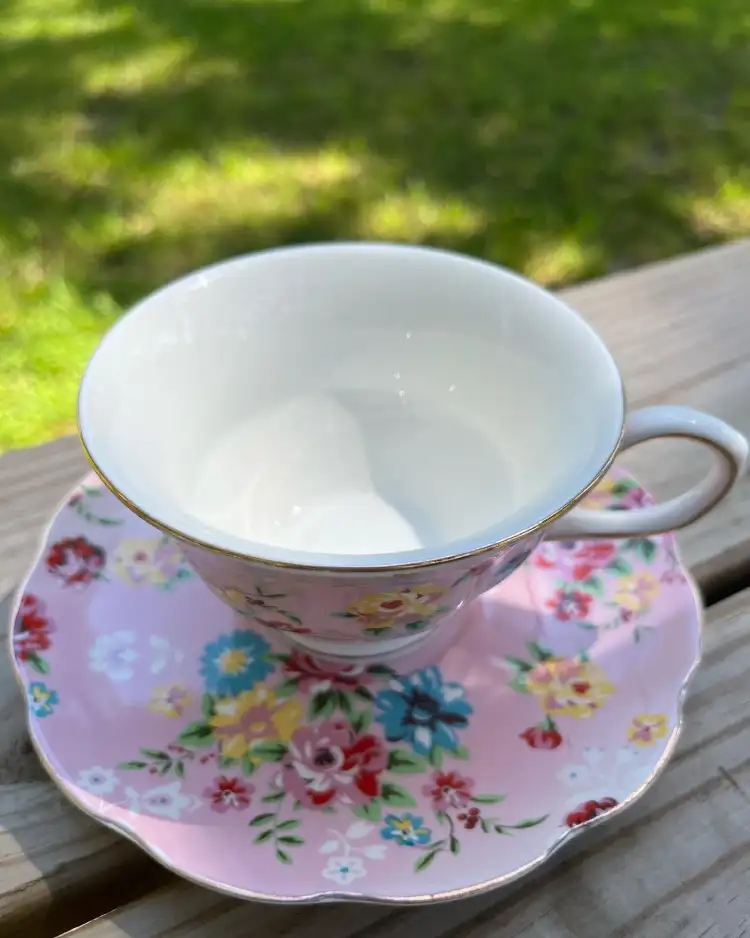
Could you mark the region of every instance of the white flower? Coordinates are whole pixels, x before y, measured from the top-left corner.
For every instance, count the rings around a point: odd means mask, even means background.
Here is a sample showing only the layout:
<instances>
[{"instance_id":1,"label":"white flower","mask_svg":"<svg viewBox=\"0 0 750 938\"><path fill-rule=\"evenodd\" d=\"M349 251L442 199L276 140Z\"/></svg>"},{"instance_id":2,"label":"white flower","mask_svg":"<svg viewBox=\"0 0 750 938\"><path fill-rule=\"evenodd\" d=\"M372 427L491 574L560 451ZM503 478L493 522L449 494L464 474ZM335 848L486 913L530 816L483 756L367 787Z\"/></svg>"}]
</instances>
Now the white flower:
<instances>
[{"instance_id":1,"label":"white flower","mask_svg":"<svg viewBox=\"0 0 750 938\"><path fill-rule=\"evenodd\" d=\"M94 765L94 767L80 771L78 776L77 783L80 787L92 794L97 795L111 794L117 786L119 782L113 770Z\"/></svg>"},{"instance_id":2,"label":"white flower","mask_svg":"<svg viewBox=\"0 0 750 938\"><path fill-rule=\"evenodd\" d=\"M374 825L363 820L357 820L352 823L346 831L345 838L349 840L359 839L365 837L374 829Z\"/></svg>"},{"instance_id":3,"label":"white flower","mask_svg":"<svg viewBox=\"0 0 750 938\"><path fill-rule=\"evenodd\" d=\"M133 788L127 788L126 793L130 803L129 807L132 813L147 813L159 817L167 818L171 820L178 820L184 811L194 809L196 800L193 796L182 794L180 780L170 783L157 786L139 795Z\"/></svg>"},{"instance_id":4,"label":"white flower","mask_svg":"<svg viewBox=\"0 0 750 938\"><path fill-rule=\"evenodd\" d=\"M152 635L149 640L149 643L153 653L150 668L152 674L158 674L172 661L179 664L184 659L184 653L178 650L174 651L169 640L162 636Z\"/></svg>"},{"instance_id":5,"label":"white flower","mask_svg":"<svg viewBox=\"0 0 750 938\"><path fill-rule=\"evenodd\" d=\"M381 843L375 843L367 846L363 848L363 852L366 857L370 859L384 859L387 848L387 844Z\"/></svg>"},{"instance_id":6,"label":"white flower","mask_svg":"<svg viewBox=\"0 0 750 938\"><path fill-rule=\"evenodd\" d=\"M359 878L366 876L366 870L361 859L357 857L350 856L330 857L326 866L322 872L323 877L334 881L342 885L347 885Z\"/></svg>"},{"instance_id":7,"label":"white flower","mask_svg":"<svg viewBox=\"0 0 750 938\"><path fill-rule=\"evenodd\" d=\"M136 637L135 632L123 630L99 636L90 650L89 654L91 671L103 673L113 681L125 681L131 679L134 672L132 664L140 656L131 646L135 643Z\"/></svg>"}]
</instances>

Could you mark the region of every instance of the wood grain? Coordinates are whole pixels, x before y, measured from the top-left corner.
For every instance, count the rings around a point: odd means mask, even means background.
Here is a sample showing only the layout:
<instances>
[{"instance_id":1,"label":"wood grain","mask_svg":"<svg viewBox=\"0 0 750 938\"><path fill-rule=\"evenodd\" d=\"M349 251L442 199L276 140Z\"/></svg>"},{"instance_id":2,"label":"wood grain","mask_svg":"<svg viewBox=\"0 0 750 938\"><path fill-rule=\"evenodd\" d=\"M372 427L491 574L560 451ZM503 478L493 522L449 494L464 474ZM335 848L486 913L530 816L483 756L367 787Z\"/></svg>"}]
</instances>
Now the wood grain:
<instances>
[{"instance_id":1,"label":"wood grain","mask_svg":"<svg viewBox=\"0 0 750 938\"><path fill-rule=\"evenodd\" d=\"M155 938L166 934L230 938L265 928L299 933L372 934L372 938L411 938L415 928L436 934L562 936L696 935L693 923L702 921L706 937L740 934L742 917L750 914L746 854L750 850L750 799L745 795L750 779L750 722L746 676L750 652L744 636L750 623L747 594L712 611L707 664L697 678L685 740L667 777L634 812L596 834L605 840L597 846L580 845L564 871L536 875L544 890L524 884L514 894L406 913L374 908L322 908L312 911L241 905L175 882L124 840L92 822L67 805L43 773L28 743L22 707L6 656L0 651L0 920L3 937L45 938L111 909L164 881L172 884L82 930L83 938L123 935L133 938ZM750 291L750 243L744 242L575 288L565 295L602 334L619 359L633 405L678 400L712 411L750 434L750 322L745 303ZM76 440L71 438L0 457L0 596L17 583L37 549L40 533L60 499L87 469ZM682 536L683 553L709 594L724 582L750 582L750 482L743 480L732 499ZM625 460L660 496L670 495L695 479L703 463L693 449L651 443ZM710 922L711 896L722 896L722 917ZM7 604L0 612L0 642L6 635Z\"/></svg>"},{"instance_id":2,"label":"wood grain","mask_svg":"<svg viewBox=\"0 0 750 938\"><path fill-rule=\"evenodd\" d=\"M656 785L634 808L568 848L566 858L555 860L531 879L474 900L412 910L348 906L290 909L235 902L185 884L173 883L77 931L76 938L166 938L178 935L193 938L245 938L249 935L282 934L287 938L348 938L411 938L415 935L457 938L672 938L738 938L750 924L750 681L750 593L750 589L713 607L708 614L703 665L695 676L686 711L686 725L676 756Z\"/></svg>"}]
</instances>

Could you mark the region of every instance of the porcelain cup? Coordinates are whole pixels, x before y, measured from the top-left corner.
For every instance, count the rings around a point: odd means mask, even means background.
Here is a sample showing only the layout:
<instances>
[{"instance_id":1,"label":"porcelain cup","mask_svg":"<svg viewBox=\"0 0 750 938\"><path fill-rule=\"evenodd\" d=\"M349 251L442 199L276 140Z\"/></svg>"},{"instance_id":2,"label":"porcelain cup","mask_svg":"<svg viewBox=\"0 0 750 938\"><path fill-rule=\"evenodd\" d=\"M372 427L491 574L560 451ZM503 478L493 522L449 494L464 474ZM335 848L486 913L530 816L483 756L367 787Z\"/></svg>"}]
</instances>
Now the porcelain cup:
<instances>
[{"instance_id":1,"label":"porcelain cup","mask_svg":"<svg viewBox=\"0 0 750 938\"><path fill-rule=\"evenodd\" d=\"M502 267L452 253L399 245L338 243L280 249L244 256L198 271L163 288L136 305L104 336L83 377L79 398L79 430L86 454L104 483L136 514L181 542L187 560L214 593L252 622L289 632L295 641L319 653L379 656L417 640L517 568L542 538L567 539L638 537L683 527L711 509L729 490L745 466L749 444L722 420L680 406L656 406L626 414L622 382L613 358L598 335L562 300ZM575 506L602 479L618 452L647 439L679 435L706 444L715 456L711 472L696 486L664 503L622 512L585 510Z\"/></svg>"}]
</instances>

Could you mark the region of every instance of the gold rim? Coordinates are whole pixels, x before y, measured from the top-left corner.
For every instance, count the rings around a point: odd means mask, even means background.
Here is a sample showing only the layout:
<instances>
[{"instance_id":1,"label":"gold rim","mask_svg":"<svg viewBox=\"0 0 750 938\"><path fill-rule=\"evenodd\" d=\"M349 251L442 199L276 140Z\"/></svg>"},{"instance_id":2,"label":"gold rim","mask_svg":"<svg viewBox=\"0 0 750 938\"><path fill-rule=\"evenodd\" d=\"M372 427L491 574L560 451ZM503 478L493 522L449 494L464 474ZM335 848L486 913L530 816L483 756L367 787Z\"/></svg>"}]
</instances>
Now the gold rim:
<instances>
[{"instance_id":1,"label":"gold rim","mask_svg":"<svg viewBox=\"0 0 750 938\"><path fill-rule=\"evenodd\" d=\"M676 543L674 549L681 571L692 591L698 623L698 645L695 657L678 692L676 723L663 752L649 776L617 806L578 828L567 829L537 858L509 873L474 885L436 893L397 898L363 893L322 892L301 896L275 896L229 885L190 874L172 862L155 846L146 841L125 823L115 821L96 811L77 796L74 789L62 780L46 754L43 741L37 737L28 706L25 707L26 728L34 749L50 780L66 799L86 816L130 840L164 868L187 881L229 897L275 905L309 905L336 901L397 907L416 906L476 896L510 884L545 864L563 845L580 836L584 831L604 824L618 816L643 796L664 771L675 749L684 728L684 708L688 687L700 663L702 655L702 637L705 625L703 604L698 586L682 560ZM61 502L41 536L35 557L17 591L11 610L7 632L8 648L14 677L26 703L27 686L21 674L14 647L15 625L21 601L27 584L40 562L54 522L70 497L70 493Z\"/></svg>"},{"instance_id":2,"label":"gold rim","mask_svg":"<svg viewBox=\"0 0 750 938\"><path fill-rule=\"evenodd\" d=\"M103 484L132 512L142 520L183 543L226 557L279 569L295 570L313 573L370 574L401 572L437 566L479 556L511 545L537 532L566 514L580 502L604 477L614 461L620 449L625 430L627 404L625 388L620 377L620 390L622 405L622 417L618 436L614 447L597 473L578 493L561 507L529 527L493 543L456 554L424 560L383 565L341 566L274 560L254 555L235 552L191 536L148 514L117 488L96 462L86 442L80 423L80 413L78 423L78 436L86 459Z\"/></svg>"}]
</instances>

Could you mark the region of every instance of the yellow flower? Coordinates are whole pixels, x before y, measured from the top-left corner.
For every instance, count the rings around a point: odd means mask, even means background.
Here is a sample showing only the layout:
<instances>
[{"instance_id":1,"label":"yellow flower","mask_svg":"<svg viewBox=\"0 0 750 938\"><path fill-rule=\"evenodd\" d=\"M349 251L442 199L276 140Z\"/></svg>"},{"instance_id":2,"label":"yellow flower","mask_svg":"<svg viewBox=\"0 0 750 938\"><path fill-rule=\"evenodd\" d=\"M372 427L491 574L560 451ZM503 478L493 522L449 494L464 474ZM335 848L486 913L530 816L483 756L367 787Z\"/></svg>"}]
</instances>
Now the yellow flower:
<instances>
[{"instance_id":1,"label":"yellow flower","mask_svg":"<svg viewBox=\"0 0 750 938\"><path fill-rule=\"evenodd\" d=\"M557 658L553 658L539 663L526 673L526 688L538 698L545 712L551 716L569 716L580 719L589 717L604 704L614 691L613 685L609 682L603 669L596 663Z\"/></svg>"},{"instance_id":2,"label":"yellow flower","mask_svg":"<svg viewBox=\"0 0 750 938\"><path fill-rule=\"evenodd\" d=\"M372 628L390 628L401 623L419 622L431 617L440 611L440 600L447 590L437 585L424 585L385 593L368 595L350 605L346 611L349 616L356 618L363 627Z\"/></svg>"},{"instance_id":3,"label":"yellow flower","mask_svg":"<svg viewBox=\"0 0 750 938\"><path fill-rule=\"evenodd\" d=\"M614 601L625 608L635 613L647 610L660 590L660 585L653 575L646 571L623 577L618 581L618 590L614 597Z\"/></svg>"},{"instance_id":4,"label":"yellow flower","mask_svg":"<svg viewBox=\"0 0 750 938\"><path fill-rule=\"evenodd\" d=\"M153 712L171 718L181 717L192 701L191 695L185 685L177 683L171 685L153 688L149 708Z\"/></svg>"},{"instance_id":5,"label":"yellow flower","mask_svg":"<svg viewBox=\"0 0 750 938\"><path fill-rule=\"evenodd\" d=\"M628 738L636 745L644 747L653 745L656 740L665 738L669 728L667 715L661 714L640 714L635 716L627 732Z\"/></svg>"},{"instance_id":6,"label":"yellow flower","mask_svg":"<svg viewBox=\"0 0 750 938\"><path fill-rule=\"evenodd\" d=\"M209 719L222 754L230 758L237 759L247 756L251 762L261 762L260 758L253 758L252 746L265 742L288 742L303 720L304 706L300 700L293 699L277 702L274 694L264 685L259 685L252 690L241 693L235 697L219 699L216 703L214 713Z\"/></svg>"},{"instance_id":7,"label":"yellow flower","mask_svg":"<svg viewBox=\"0 0 750 938\"><path fill-rule=\"evenodd\" d=\"M162 586L169 582L184 564L184 560L178 547L172 540L161 536L152 538L122 540L118 545L112 563L112 569L115 575L131 585L140 585L145 583L157 586Z\"/></svg>"}]
</instances>

